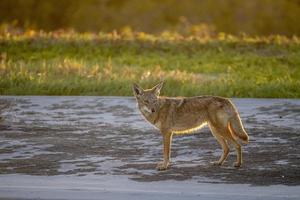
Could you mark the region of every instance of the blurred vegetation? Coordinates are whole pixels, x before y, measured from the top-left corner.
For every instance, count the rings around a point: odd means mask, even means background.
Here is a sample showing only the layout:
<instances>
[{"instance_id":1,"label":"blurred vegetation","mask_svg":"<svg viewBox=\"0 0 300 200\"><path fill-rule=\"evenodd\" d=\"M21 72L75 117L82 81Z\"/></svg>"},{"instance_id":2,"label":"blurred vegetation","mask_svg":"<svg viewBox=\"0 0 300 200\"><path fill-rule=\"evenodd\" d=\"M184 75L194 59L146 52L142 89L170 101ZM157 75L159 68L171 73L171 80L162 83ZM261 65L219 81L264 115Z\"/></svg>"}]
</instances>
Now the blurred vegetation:
<instances>
[{"instance_id":1,"label":"blurred vegetation","mask_svg":"<svg viewBox=\"0 0 300 200\"><path fill-rule=\"evenodd\" d=\"M4 26L8 24L25 29L32 29L50 31L60 29L73 29L80 32L110 32L114 30L119 31L130 28L137 31L151 33L159 33L165 30L175 31L181 34L185 35L205 29L208 32L235 34L245 33L248 35L263 35L278 34L290 36L296 35L300 36L300 25L298 21L300 18L300 0L190 0L83 0L0 0L0 23ZM187 25L191 29L186 29Z\"/></svg>"},{"instance_id":2,"label":"blurred vegetation","mask_svg":"<svg viewBox=\"0 0 300 200\"><path fill-rule=\"evenodd\" d=\"M172 96L217 95L231 97L263 97L300 98L300 38L296 36L290 37L275 35L254 37L244 34L237 36L223 33L215 34L200 34L196 32L185 35L168 30L158 34L151 34L133 31L128 28L118 32L80 33L72 31L59 31L47 32L28 29L21 33L0 30L0 95L123 95L132 96L131 83L136 82L145 87L149 87L160 80L167 80L162 94Z\"/></svg>"},{"instance_id":3,"label":"blurred vegetation","mask_svg":"<svg viewBox=\"0 0 300 200\"><path fill-rule=\"evenodd\" d=\"M298 20L300 16L300 0L253 0L249 1L239 0L137 0L0 0L0 95L132 95L131 84L137 82L148 88L163 78L166 82L163 94L173 96L188 96L210 94L231 97L265 97L300 98L300 26Z\"/></svg>"}]
</instances>

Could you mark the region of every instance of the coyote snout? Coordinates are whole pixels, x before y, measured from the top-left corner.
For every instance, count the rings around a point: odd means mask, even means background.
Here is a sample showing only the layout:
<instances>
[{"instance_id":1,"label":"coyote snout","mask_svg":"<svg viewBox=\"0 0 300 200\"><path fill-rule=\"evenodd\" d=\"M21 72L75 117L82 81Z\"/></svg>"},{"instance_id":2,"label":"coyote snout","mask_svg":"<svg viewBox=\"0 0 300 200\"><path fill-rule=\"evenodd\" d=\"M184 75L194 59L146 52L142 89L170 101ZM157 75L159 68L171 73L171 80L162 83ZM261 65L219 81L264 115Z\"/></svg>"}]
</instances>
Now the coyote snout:
<instances>
[{"instance_id":1,"label":"coyote snout","mask_svg":"<svg viewBox=\"0 0 300 200\"><path fill-rule=\"evenodd\" d=\"M134 94L138 103L138 107L145 119L159 129L163 137L163 162L159 163L157 167L158 170L164 170L168 168L170 163L171 147L171 142L173 134L184 134L193 132L201 128L207 124L209 127L213 135L217 140L223 149L223 153L220 159L212 164L216 165L222 165L228 156L229 152L229 144L234 144L237 154L237 160L234 166L236 167L240 167L242 163L242 150L240 142L248 143L249 139L248 135L244 129L238 113L232 102L228 99L215 96L207 96L185 97L176 98L170 97L161 97L160 92L164 82L162 82L150 89L145 90L134 83L133 88Z\"/></svg>"}]
</instances>

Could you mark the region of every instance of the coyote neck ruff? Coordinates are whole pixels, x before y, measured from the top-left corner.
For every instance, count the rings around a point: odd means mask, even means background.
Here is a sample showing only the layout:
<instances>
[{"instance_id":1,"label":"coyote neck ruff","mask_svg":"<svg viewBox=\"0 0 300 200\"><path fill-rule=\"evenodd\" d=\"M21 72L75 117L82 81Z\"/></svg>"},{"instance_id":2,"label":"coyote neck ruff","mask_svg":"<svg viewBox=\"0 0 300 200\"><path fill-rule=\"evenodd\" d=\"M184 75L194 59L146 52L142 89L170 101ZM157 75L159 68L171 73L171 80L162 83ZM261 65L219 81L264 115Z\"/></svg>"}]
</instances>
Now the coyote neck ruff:
<instances>
[{"instance_id":1,"label":"coyote neck ruff","mask_svg":"<svg viewBox=\"0 0 300 200\"><path fill-rule=\"evenodd\" d=\"M158 97L158 107L157 111L153 112L144 105L138 106L146 120L153 124L156 128L166 130L176 134L180 134L191 133L196 131L200 129L207 124L208 118L209 117L207 112L205 109L209 104L209 99L214 97L206 96L200 97L184 98L180 98ZM197 100L192 105L191 103L185 104L193 98ZM197 115L193 115L194 112L201 113ZM169 123L161 123L161 121L166 121ZM169 126L163 126L167 124ZM197 108L195 111L195 107Z\"/></svg>"},{"instance_id":2,"label":"coyote neck ruff","mask_svg":"<svg viewBox=\"0 0 300 200\"><path fill-rule=\"evenodd\" d=\"M228 156L229 150L229 144L231 143L235 146L237 153L237 161L234 166L237 167L241 166L242 162L242 152L240 142L247 143L249 139L248 135L244 129L238 113L232 102L228 99L220 97L214 96L179 97L178 98L166 97L160 97L159 94L163 84L161 83L151 89L145 90L136 85L133 86L134 93L137 100L139 109L146 120L159 129L163 136L164 148L164 161L158 165L158 170L164 170L169 166L171 141L173 134L184 134L193 132L201 128L207 123L213 135L223 148L223 153L219 161L213 163L216 165L222 165Z\"/></svg>"}]
</instances>

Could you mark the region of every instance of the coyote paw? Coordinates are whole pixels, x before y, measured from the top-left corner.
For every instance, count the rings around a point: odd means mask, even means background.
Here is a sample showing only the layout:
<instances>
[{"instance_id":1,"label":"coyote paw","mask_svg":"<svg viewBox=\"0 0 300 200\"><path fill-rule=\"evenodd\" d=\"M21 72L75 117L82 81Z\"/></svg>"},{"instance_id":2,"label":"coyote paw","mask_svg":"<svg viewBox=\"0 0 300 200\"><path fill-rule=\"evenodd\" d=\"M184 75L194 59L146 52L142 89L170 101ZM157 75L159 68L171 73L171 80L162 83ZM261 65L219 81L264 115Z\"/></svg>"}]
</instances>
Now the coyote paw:
<instances>
[{"instance_id":1,"label":"coyote paw","mask_svg":"<svg viewBox=\"0 0 300 200\"><path fill-rule=\"evenodd\" d=\"M241 167L241 163L239 162L235 162L234 165L234 167L238 168Z\"/></svg>"},{"instance_id":2,"label":"coyote paw","mask_svg":"<svg viewBox=\"0 0 300 200\"><path fill-rule=\"evenodd\" d=\"M217 161L213 161L215 162L211 162L212 165L216 166L220 166L224 163Z\"/></svg>"},{"instance_id":3,"label":"coyote paw","mask_svg":"<svg viewBox=\"0 0 300 200\"><path fill-rule=\"evenodd\" d=\"M161 162L160 161L157 165L156 169L159 171L162 171L168 169L169 165L169 163Z\"/></svg>"}]
</instances>

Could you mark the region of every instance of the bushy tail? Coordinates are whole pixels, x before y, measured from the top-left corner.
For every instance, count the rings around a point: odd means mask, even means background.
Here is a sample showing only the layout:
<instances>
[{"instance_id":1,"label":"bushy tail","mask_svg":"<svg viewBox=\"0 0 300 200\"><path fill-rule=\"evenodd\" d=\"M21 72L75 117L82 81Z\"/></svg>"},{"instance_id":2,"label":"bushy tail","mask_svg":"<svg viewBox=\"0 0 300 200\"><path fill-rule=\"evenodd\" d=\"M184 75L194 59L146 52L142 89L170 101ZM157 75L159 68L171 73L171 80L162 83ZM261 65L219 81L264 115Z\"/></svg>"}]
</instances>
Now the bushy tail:
<instances>
[{"instance_id":1,"label":"bushy tail","mask_svg":"<svg viewBox=\"0 0 300 200\"><path fill-rule=\"evenodd\" d=\"M246 131L245 131L240 118L238 114L237 113L234 117L230 118L228 123L228 127L232 135L236 137L242 141L242 142L247 144L249 141L249 137Z\"/></svg>"}]
</instances>

